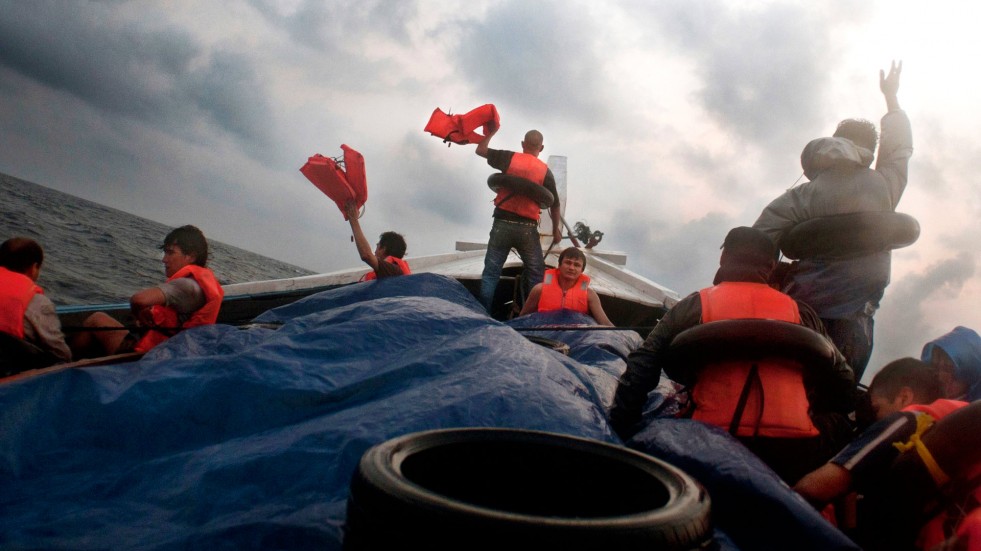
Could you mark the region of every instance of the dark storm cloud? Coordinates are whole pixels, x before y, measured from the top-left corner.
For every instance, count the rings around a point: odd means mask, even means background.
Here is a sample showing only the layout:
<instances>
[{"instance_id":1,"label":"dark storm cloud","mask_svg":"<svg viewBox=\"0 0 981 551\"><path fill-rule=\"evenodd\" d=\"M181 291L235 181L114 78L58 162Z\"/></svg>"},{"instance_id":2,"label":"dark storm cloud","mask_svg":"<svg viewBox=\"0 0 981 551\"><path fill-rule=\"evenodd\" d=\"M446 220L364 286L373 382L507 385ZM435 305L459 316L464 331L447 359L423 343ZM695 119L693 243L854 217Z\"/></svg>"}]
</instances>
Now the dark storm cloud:
<instances>
[{"instance_id":1,"label":"dark storm cloud","mask_svg":"<svg viewBox=\"0 0 981 551\"><path fill-rule=\"evenodd\" d=\"M965 282L976 273L976 259L971 253L961 252L955 256L935 263L919 274L911 274L891 285L886 291L881 312L875 319L883 321L876 327L876 351L878 356L888 360L914 353L909 349L911 342L915 349L938 335L930 335L927 312L932 308L931 302L942 297L958 296Z\"/></svg>"},{"instance_id":2,"label":"dark storm cloud","mask_svg":"<svg viewBox=\"0 0 981 551\"><path fill-rule=\"evenodd\" d=\"M266 143L269 111L261 80L248 60L242 55L226 51L206 52L191 35L180 29L140 27L133 23L121 23L109 13L113 6L96 3L24 2L0 2L0 64L50 88L62 91L103 111L125 115L183 135L202 115L215 122L220 128L257 149ZM154 19L152 11L147 13L148 20Z\"/></svg>"},{"instance_id":3,"label":"dark storm cloud","mask_svg":"<svg viewBox=\"0 0 981 551\"><path fill-rule=\"evenodd\" d=\"M414 208L431 215L427 219L436 221L445 220L456 224L465 225L480 217L482 211L489 217L492 208L490 204L493 193L481 181L493 171L489 166L484 171L478 167L487 165L483 160L471 154L473 169L462 176L435 162L431 140L414 134L406 136L396 156L401 162L397 185L408 192L404 199Z\"/></svg>"},{"instance_id":4,"label":"dark storm cloud","mask_svg":"<svg viewBox=\"0 0 981 551\"><path fill-rule=\"evenodd\" d=\"M636 215L615 216L616 223L604 237L604 245L608 240L612 248L627 250L628 254L628 269L642 274L684 296L703 287L710 285L718 266L721 245L725 236L731 228L739 224L726 214L711 212L701 218L678 225L675 220L665 221L652 218L645 220L643 225L638 226ZM606 228L593 228L602 230L606 233Z\"/></svg>"},{"instance_id":5,"label":"dark storm cloud","mask_svg":"<svg viewBox=\"0 0 981 551\"><path fill-rule=\"evenodd\" d=\"M663 34L661 38L675 45L673 53L693 59L703 86L697 97L718 122L736 135L770 146L790 141L796 145L816 130L820 134L831 131L835 122L818 119L826 101L827 78L835 69L835 44L831 42L831 31L838 23L827 14L847 13L849 24L857 24L864 16L862 6L841 10L815 8L812 4L769 5L759 10L719 0L696 1L676 0L648 5L639 3L635 9Z\"/></svg>"},{"instance_id":6,"label":"dark storm cloud","mask_svg":"<svg viewBox=\"0 0 981 551\"><path fill-rule=\"evenodd\" d=\"M586 125L602 122L608 113L604 103L604 90L608 86L603 73L604 63L592 40L584 38L595 32L595 24L579 9L573 9L563 3L521 2L493 3L485 20L466 29L456 56L461 79L470 82L475 90L489 101L521 107L524 112L549 114L561 120L574 120Z\"/></svg>"},{"instance_id":7,"label":"dark storm cloud","mask_svg":"<svg viewBox=\"0 0 981 551\"><path fill-rule=\"evenodd\" d=\"M323 64L322 80L329 88L360 92L376 88L387 78L400 72L398 61L390 58L365 55L379 37L411 48L408 26L418 11L417 3L408 1L358 0L335 1L327 3L320 0L306 0L288 14L282 14L272 1L254 0L250 3L265 17L268 23L282 30L297 44L314 51Z\"/></svg>"}]
</instances>

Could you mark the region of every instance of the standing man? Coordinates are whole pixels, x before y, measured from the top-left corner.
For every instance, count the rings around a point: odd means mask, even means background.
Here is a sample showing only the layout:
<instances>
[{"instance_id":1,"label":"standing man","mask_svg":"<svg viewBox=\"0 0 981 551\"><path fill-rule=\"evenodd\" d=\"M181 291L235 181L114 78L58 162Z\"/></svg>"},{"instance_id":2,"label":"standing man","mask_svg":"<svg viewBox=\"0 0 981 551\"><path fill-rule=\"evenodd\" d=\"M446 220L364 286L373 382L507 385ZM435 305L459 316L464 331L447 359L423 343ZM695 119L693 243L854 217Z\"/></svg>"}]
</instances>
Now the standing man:
<instances>
[{"instance_id":1,"label":"standing man","mask_svg":"<svg viewBox=\"0 0 981 551\"><path fill-rule=\"evenodd\" d=\"M586 256L577 247L569 247L560 254L558 261L559 268L546 270L544 282L534 285L519 315L523 316L535 312L542 312L563 309L573 310L591 316L601 325L610 326L614 325L605 314L598 294L589 286L590 278L583 273L586 265Z\"/></svg>"},{"instance_id":2,"label":"standing man","mask_svg":"<svg viewBox=\"0 0 981 551\"><path fill-rule=\"evenodd\" d=\"M94 356L132 352L146 352L182 330L201 325L214 324L217 319L224 293L215 275L206 265L208 257L208 243L200 229L191 225L185 225L169 232L161 248L164 252L162 260L168 280L161 285L136 292L130 299L131 311L140 326L146 330L141 336L125 330L120 322L103 312L92 313L82 324L91 330L79 333L71 344L77 355ZM115 326L120 330L105 330Z\"/></svg>"},{"instance_id":3,"label":"standing man","mask_svg":"<svg viewBox=\"0 0 981 551\"><path fill-rule=\"evenodd\" d=\"M345 206L345 214L350 224L357 249L362 260L371 267L371 271L362 276L362 281L368 281L388 277L411 274L409 266L403 258L407 247L405 240L402 235L392 231L382 233L373 253L370 244L360 226L358 218L358 208L354 202L348 202Z\"/></svg>"},{"instance_id":4,"label":"standing man","mask_svg":"<svg viewBox=\"0 0 981 551\"><path fill-rule=\"evenodd\" d=\"M39 277L43 260L43 250L36 241L24 237L15 237L0 243L0 331L29 343L49 353L55 362L68 362L72 360L71 352L66 342L53 303L43 295L43 290L35 283Z\"/></svg>"},{"instance_id":5,"label":"standing man","mask_svg":"<svg viewBox=\"0 0 981 551\"><path fill-rule=\"evenodd\" d=\"M909 160L913 152L910 121L899 105L897 95L903 63L892 63L888 76L880 70L880 89L884 96L888 111L881 120L881 141L876 169L870 168L877 139L875 126L867 120L848 119L841 122L832 137L818 138L807 144L801 155L802 168L810 181L787 191L768 205L753 225L777 242L797 224L813 218L860 212L894 212L907 184ZM888 250L854 257L835 259L803 259L793 266L783 284L783 290L794 298L811 306L819 315L832 339L854 370L856 383L860 382L871 354L873 343L873 317L890 279L891 254Z\"/></svg>"},{"instance_id":6,"label":"standing man","mask_svg":"<svg viewBox=\"0 0 981 551\"><path fill-rule=\"evenodd\" d=\"M521 284L522 299L528 296L533 286L544 279L544 259L537 229L540 217L540 208L534 200L501 188L495 199L494 219L486 251L484 269L482 274L480 299L490 313L496 288L505 262L512 248L516 249L524 265ZM560 202L553 175L546 164L538 158L544 147L542 134L536 130L529 130L521 143L522 153L505 150L489 149L489 143L500 127L495 125L477 145L476 154L487 159L488 164L506 174L523 178L544 187L553 194L554 200L549 210L553 223L553 245L561 241L561 221Z\"/></svg>"}]
</instances>

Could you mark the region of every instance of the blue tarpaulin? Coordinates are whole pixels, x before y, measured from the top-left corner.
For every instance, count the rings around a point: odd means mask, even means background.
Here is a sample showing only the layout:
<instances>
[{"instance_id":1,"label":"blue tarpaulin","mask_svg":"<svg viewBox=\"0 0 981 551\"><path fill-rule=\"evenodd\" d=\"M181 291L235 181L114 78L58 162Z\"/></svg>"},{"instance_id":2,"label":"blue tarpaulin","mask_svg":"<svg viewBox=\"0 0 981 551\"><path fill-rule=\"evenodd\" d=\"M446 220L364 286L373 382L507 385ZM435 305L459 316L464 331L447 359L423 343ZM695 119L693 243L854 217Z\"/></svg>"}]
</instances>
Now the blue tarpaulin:
<instances>
[{"instance_id":1,"label":"blue tarpaulin","mask_svg":"<svg viewBox=\"0 0 981 551\"><path fill-rule=\"evenodd\" d=\"M464 286L451 279L426 273L336 288L268 312L256 320L273 325L243 329L220 325L195 328L179 334L134 363L52 371L0 385L0 549L340 549L350 477L366 448L402 434L437 428L494 426L542 430L619 443L607 422L606 411L627 354L642 341L631 331L547 331L538 334L570 344L569 357L534 343L507 324L492 320ZM561 313L514 320L513 325L592 323L578 314Z\"/></svg>"}]
</instances>

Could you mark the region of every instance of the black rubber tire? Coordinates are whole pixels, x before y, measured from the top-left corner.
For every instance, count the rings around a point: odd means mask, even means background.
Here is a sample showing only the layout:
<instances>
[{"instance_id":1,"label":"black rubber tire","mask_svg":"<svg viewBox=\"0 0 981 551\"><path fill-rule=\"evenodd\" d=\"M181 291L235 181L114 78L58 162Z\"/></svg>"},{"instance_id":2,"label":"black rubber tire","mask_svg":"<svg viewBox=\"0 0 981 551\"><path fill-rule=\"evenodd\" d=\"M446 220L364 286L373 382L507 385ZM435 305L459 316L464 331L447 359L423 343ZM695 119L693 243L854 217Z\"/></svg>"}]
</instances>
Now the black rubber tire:
<instances>
[{"instance_id":1,"label":"black rubber tire","mask_svg":"<svg viewBox=\"0 0 981 551\"><path fill-rule=\"evenodd\" d=\"M905 247L915 242L919 238L920 230L918 222L910 215L892 212L862 212L815 218L796 225L781 238L779 245L785 257L792 259L833 258L845 258Z\"/></svg>"},{"instance_id":2,"label":"black rubber tire","mask_svg":"<svg viewBox=\"0 0 981 551\"><path fill-rule=\"evenodd\" d=\"M784 321L761 319L734 319L715 321L698 325L682 332L675 337L670 346L668 360L675 365L696 368L720 361L757 360L772 357L790 358L801 362L805 370L826 370L834 365L834 345L819 333L801 325Z\"/></svg>"},{"instance_id":3,"label":"black rubber tire","mask_svg":"<svg viewBox=\"0 0 981 551\"><path fill-rule=\"evenodd\" d=\"M550 208L554 201L554 197L552 193L544 187L524 178L502 173L497 173L491 175L488 179L488 187L495 192L504 189L526 197L536 202L541 209L545 209Z\"/></svg>"},{"instance_id":4,"label":"black rubber tire","mask_svg":"<svg viewBox=\"0 0 981 551\"><path fill-rule=\"evenodd\" d=\"M568 356L571 350L569 345L560 341L534 335L526 335L524 336L530 341L536 344L549 348L562 354Z\"/></svg>"},{"instance_id":5,"label":"black rubber tire","mask_svg":"<svg viewBox=\"0 0 981 551\"><path fill-rule=\"evenodd\" d=\"M580 438L544 432L497 428L469 428L428 431L406 435L373 447L364 454L353 477L348 505L344 549L504 550L509 549L647 549L680 550L696 549L711 540L710 501L705 489L686 473L660 460L623 447Z\"/></svg>"}]
</instances>

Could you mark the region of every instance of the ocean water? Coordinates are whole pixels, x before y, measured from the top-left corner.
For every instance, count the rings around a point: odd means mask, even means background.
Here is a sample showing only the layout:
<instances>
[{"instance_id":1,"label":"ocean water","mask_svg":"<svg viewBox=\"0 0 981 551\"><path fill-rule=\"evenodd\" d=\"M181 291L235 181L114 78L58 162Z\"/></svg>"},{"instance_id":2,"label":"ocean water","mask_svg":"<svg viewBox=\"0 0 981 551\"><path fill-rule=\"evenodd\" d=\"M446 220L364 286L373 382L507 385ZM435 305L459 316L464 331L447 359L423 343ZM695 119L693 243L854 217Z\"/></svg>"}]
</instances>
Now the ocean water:
<instances>
[{"instance_id":1,"label":"ocean water","mask_svg":"<svg viewBox=\"0 0 981 551\"><path fill-rule=\"evenodd\" d=\"M45 258L38 283L55 305L77 305L127 302L134 291L158 284L165 280L160 245L172 227L0 173L0 242L14 236L24 236L36 240L44 248ZM209 238L209 265L222 284L291 277L314 273L308 270L219 242Z\"/></svg>"}]
</instances>

